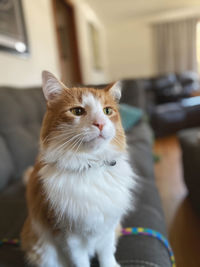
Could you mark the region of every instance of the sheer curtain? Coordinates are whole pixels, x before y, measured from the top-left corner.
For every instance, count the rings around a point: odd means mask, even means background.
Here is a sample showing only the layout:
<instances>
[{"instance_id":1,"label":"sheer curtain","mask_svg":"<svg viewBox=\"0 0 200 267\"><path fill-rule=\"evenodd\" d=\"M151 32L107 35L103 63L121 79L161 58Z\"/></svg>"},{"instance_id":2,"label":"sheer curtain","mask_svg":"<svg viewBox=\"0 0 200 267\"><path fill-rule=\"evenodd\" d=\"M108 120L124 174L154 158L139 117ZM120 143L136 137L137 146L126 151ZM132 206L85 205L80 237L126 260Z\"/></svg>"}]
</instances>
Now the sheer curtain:
<instances>
[{"instance_id":1,"label":"sheer curtain","mask_svg":"<svg viewBox=\"0 0 200 267\"><path fill-rule=\"evenodd\" d=\"M187 19L174 22L167 22L153 25L154 36L155 42L155 53L156 57L157 69L158 74L162 74L172 72L182 72L188 70L197 71L197 66L196 43L196 27L198 20L196 17L191 19Z\"/></svg>"}]
</instances>

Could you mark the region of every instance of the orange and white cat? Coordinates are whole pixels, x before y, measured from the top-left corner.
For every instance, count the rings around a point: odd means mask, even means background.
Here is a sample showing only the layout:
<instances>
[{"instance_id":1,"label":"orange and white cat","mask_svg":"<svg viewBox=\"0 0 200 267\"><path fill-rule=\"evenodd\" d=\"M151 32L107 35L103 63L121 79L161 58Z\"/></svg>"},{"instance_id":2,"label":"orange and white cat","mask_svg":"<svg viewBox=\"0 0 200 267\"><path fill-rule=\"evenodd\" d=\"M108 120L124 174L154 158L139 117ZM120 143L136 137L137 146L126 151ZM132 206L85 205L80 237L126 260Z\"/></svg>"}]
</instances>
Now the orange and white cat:
<instances>
[{"instance_id":1,"label":"orange and white cat","mask_svg":"<svg viewBox=\"0 0 200 267\"><path fill-rule=\"evenodd\" d=\"M121 123L117 105L121 95L120 82L103 89L83 88L67 88L50 73L44 70L43 75L43 90L47 103L47 111L44 118L41 132L39 156L27 183L27 195L28 215L21 234L22 248L25 252L27 260L35 266L46 267L89 267L91 258L96 254L101 267L115 267L119 266L114 257L116 244L115 231L122 218L132 206L132 196L131 191L135 185L133 172L127 160L126 143L124 132Z\"/></svg>"}]
</instances>

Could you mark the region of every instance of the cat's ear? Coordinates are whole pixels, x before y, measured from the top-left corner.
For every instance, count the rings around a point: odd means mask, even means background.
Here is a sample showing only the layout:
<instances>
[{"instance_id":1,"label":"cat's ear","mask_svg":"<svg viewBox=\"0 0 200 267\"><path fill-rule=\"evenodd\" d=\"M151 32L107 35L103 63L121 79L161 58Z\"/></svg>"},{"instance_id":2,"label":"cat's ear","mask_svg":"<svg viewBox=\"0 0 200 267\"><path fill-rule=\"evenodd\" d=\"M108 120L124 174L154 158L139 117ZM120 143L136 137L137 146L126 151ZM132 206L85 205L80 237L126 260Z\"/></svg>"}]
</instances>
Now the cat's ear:
<instances>
[{"instance_id":1,"label":"cat's ear","mask_svg":"<svg viewBox=\"0 0 200 267\"><path fill-rule=\"evenodd\" d=\"M43 71L42 74L42 86L44 95L46 100L48 101L52 101L56 99L56 97L60 95L64 87L66 88L53 74L47 71Z\"/></svg>"},{"instance_id":2,"label":"cat's ear","mask_svg":"<svg viewBox=\"0 0 200 267\"><path fill-rule=\"evenodd\" d=\"M121 97L122 83L121 81L116 81L118 82L113 83L104 89L107 91L109 91L109 92L114 98L117 102L119 101Z\"/></svg>"}]
</instances>

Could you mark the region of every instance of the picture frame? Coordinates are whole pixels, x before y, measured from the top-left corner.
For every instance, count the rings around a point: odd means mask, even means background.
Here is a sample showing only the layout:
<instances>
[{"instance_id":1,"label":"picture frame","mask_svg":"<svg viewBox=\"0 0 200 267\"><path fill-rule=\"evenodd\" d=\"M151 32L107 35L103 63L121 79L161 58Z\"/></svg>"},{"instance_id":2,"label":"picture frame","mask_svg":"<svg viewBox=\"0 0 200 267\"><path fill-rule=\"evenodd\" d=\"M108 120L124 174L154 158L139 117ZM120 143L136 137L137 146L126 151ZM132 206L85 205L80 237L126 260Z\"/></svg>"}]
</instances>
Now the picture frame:
<instances>
[{"instance_id":1,"label":"picture frame","mask_svg":"<svg viewBox=\"0 0 200 267\"><path fill-rule=\"evenodd\" d=\"M27 35L24 16L22 4L22 0L0 0L0 51L3 51L13 53L20 55L27 55L30 53L29 48Z\"/></svg>"}]
</instances>

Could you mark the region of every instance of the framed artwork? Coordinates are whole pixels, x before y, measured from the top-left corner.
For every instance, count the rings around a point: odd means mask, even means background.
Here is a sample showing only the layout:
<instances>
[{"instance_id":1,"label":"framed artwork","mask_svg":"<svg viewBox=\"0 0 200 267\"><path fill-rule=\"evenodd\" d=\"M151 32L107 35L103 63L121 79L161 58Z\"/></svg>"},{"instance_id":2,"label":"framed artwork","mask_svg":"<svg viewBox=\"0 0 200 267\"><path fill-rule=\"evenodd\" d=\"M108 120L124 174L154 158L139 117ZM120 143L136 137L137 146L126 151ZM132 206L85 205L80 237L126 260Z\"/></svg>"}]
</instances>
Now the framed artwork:
<instances>
[{"instance_id":1,"label":"framed artwork","mask_svg":"<svg viewBox=\"0 0 200 267\"><path fill-rule=\"evenodd\" d=\"M0 0L0 51L5 51L18 54L24 55L28 55L29 53L29 49L26 30L23 12L22 4L21 0Z\"/></svg>"}]
</instances>

